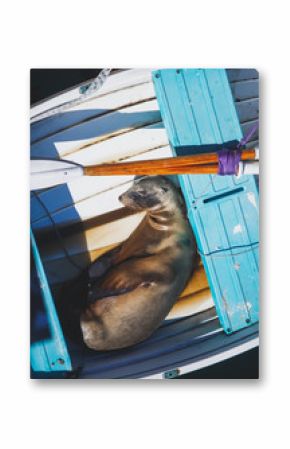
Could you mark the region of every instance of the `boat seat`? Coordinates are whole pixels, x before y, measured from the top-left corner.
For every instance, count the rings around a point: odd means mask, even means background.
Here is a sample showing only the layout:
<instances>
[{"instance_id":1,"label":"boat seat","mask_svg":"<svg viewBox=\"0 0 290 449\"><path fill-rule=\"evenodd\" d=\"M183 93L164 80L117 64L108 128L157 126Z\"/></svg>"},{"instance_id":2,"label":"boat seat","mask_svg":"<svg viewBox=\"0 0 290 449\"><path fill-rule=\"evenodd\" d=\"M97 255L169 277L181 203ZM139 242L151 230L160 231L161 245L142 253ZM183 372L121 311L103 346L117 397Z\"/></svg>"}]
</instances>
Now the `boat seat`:
<instances>
[{"instance_id":1,"label":"boat seat","mask_svg":"<svg viewBox=\"0 0 290 449\"><path fill-rule=\"evenodd\" d=\"M179 179L188 210L188 216L197 240L199 250L205 269L219 319L224 331L229 334L258 322L259 296L258 254L259 244L259 203L258 187L254 176L180 175ZM152 72L156 94L162 117L174 155L193 154L214 151L224 148L234 149L243 136L232 95L226 71L221 69L165 69Z\"/></svg>"},{"instance_id":2,"label":"boat seat","mask_svg":"<svg viewBox=\"0 0 290 449\"><path fill-rule=\"evenodd\" d=\"M33 294L31 302L32 311L31 324L31 336L30 357L32 370L36 373L57 373L61 375L72 370L71 360L68 351L51 292L43 266L34 236L31 230L31 247L32 253L31 260L32 264L31 269L32 278L31 287Z\"/></svg>"}]
</instances>

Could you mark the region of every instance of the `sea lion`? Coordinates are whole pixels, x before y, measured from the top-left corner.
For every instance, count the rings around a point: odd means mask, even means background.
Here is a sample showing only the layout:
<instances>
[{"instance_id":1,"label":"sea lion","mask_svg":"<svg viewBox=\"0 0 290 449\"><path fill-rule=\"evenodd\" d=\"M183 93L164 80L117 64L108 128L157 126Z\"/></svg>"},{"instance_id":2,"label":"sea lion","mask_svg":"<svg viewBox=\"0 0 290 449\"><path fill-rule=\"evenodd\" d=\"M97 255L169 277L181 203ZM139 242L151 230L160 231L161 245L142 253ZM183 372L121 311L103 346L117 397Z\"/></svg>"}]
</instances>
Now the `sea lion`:
<instances>
[{"instance_id":1,"label":"sea lion","mask_svg":"<svg viewBox=\"0 0 290 449\"><path fill-rule=\"evenodd\" d=\"M125 242L96 261L89 269L90 287L87 306L81 315L80 323L84 342L89 348L100 351L124 348L140 342L148 338L164 319L183 290L192 274L197 257L197 251L195 239L186 215L185 204L178 190L172 182L162 176L148 176L136 180L131 188L119 197L120 202L125 206L136 211L146 211L145 217Z\"/></svg>"}]
</instances>

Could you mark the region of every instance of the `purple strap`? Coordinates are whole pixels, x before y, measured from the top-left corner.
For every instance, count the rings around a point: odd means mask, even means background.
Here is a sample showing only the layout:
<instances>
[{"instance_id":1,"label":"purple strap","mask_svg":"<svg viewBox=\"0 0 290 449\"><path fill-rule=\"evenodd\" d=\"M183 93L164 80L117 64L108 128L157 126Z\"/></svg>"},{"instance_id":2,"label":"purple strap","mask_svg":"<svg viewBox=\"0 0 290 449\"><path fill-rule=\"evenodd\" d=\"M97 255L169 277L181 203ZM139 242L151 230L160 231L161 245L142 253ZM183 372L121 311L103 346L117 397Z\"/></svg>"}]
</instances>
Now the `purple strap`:
<instances>
[{"instance_id":1,"label":"purple strap","mask_svg":"<svg viewBox=\"0 0 290 449\"><path fill-rule=\"evenodd\" d=\"M249 131L246 135L246 136L241 139L237 147L238 149L247 144L250 139L254 134L258 128L258 123L256 123Z\"/></svg>"},{"instance_id":2,"label":"purple strap","mask_svg":"<svg viewBox=\"0 0 290 449\"><path fill-rule=\"evenodd\" d=\"M238 172L240 159L241 157L241 150L235 150L223 149L218 152L218 174L221 175L236 175Z\"/></svg>"},{"instance_id":3,"label":"purple strap","mask_svg":"<svg viewBox=\"0 0 290 449\"><path fill-rule=\"evenodd\" d=\"M242 138L237 146L236 150L223 149L218 152L218 164L219 168L218 173L220 175L237 175L239 168L239 164L241 157L241 147L247 144L250 139L254 134L258 128L258 122L250 129L246 136Z\"/></svg>"}]
</instances>

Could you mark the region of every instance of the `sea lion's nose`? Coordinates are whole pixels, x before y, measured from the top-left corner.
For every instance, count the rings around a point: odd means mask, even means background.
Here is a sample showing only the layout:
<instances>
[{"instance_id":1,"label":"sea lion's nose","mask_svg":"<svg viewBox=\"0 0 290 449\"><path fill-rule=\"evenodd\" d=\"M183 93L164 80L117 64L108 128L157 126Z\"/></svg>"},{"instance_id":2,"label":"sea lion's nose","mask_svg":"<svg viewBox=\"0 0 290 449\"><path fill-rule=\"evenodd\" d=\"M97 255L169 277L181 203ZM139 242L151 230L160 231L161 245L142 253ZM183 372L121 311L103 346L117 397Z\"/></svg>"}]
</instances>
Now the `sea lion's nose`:
<instances>
[{"instance_id":1,"label":"sea lion's nose","mask_svg":"<svg viewBox=\"0 0 290 449\"><path fill-rule=\"evenodd\" d=\"M118 198L119 201L122 202L123 196L123 194L121 194Z\"/></svg>"}]
</instances>

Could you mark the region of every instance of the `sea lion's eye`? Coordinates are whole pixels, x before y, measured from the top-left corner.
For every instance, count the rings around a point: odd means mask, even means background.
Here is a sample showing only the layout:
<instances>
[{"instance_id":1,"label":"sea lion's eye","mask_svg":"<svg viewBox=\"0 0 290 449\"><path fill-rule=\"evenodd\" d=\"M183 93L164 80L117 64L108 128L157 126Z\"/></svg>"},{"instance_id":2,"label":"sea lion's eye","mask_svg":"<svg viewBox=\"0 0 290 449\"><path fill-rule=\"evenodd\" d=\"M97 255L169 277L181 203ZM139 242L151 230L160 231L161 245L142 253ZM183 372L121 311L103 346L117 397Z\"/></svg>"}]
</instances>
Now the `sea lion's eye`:
<instances>
[{"instance_id":1,"label":"sea lion's eye","mask_svg":"<svg viewBox=\"0 0 290 449\"><path fill-rule=\"evenodd\" d=\"M146 190L138 190L138 194L141 196L145 196L146 194Z\"/></svg>"},{"instance_id":2,"label":"sea lion's eye","mask_svg":"<svg viewBox=\"0 0 290 449\"><path fill-rule=\"evenodd\" d=\"M163 192L167 192L169 189L166 187L161 187L161 189Z\"/></svg>"}]
</instances>

